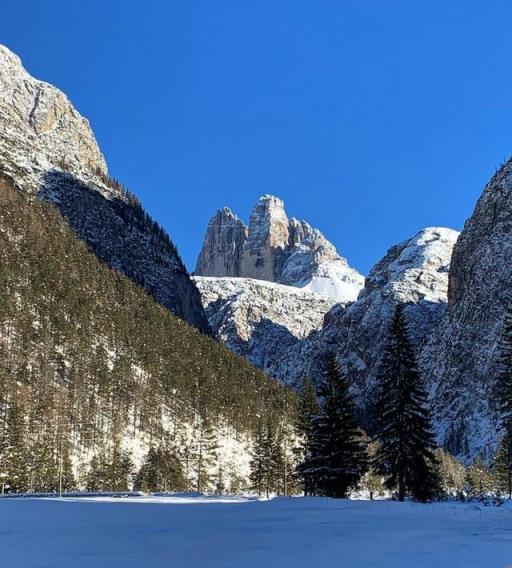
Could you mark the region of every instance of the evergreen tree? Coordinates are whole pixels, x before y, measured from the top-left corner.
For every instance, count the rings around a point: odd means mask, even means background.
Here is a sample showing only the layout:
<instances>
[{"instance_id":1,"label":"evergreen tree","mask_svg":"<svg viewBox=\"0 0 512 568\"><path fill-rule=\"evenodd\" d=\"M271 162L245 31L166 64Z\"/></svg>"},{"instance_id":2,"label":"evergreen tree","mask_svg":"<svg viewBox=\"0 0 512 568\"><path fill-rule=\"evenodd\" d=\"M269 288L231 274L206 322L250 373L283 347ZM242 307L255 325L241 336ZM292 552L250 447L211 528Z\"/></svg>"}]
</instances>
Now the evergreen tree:
<instances>
[{"instance_id":1,"label":"evergreen tree","mask_svg":"<svg viewBox=\"0 0 512 568\"><path fill-rule=\"evenodd\" d=\"M1 460L4 471L2 484L7 492L23 492L28 490L29 481L27 476L29 475L26 458L26 448L27 444L26 427L23 417L23 409L17 402L13 402L10 406L7 412L6 429L4 441L3 456Z\"/></svg>"},{"instance_id":2,"label":"evergreen tree","mask_svg":"<svg viewBox=\"0 0 512 568\"><path fill-rule=\"evenodd\" d=\"M494 491L494 480L491 472L488 466L487 466L479 455L467 469L466 474L465 490L469 498L483 500Z\"/></svg>"},{"instance_id":3,"label":"evergreen tree","mask_svg":"<svg viewBox=\"0 0 512 568\"><path fill-rule=\"evenodd\" d=\"M201 418L199 424L197 436L195 443L195 455L194 455L196 467L196 491L199 493L206 491L212 481L212 470L217 462L217 452L218 446L217 437L210 421L206 418Z\"/></svg>"},{"instance_id":4,"label":"evergreen tree","mask_svg":"<svg viewBox=\"0 0 512 568\"><path fill-rule=\"evenodd\" d=\"M464 492L466 480L466 470L465 466L444 449L438 448L436 451L436 456L439 467L438 469L439 473L441 491L445 494L462 498Z\"/></svg>"},{"instance_id":5,"label":"evergreen tree","mask_svg":"<svg viewBox=\"0 0 512 568\"><path fill-rule=\"evenodd\" d=\"M177 455L173 450L165 447L151 447L135 479L135 488L141 490L148 492L157 492L182 491L186 489L186 485L182 467Z\"/></svg>"},{"instance_id":6,"label":"evergreen tree","mask_svg":"<svg viewBox=\"0 0 512 568\"><path fill-rule=\"evenodd\" d=\"M431 499L438 490L438 480L437 465L434 452L435 446L435 438L432 431L431 420L427 405L427 396L420 377L413 349L400 304L396 309L379 371L380 395L376 410L375 426L377 439L380 445L374 462L377 472L386 478L386 487L392 490L397 489L399 501L404 501L406 495L411 494L413 498L423 501Z\"/></svg>"},{"instance_id":7,"label":"evergreen tree","mask_svg":"<svg viewBox=\"0 0 512 568\"><path fill-rule=\"evenodd\" d=\"M371 500L373 500L375 496L382 496L386 493L386 489L384 485L382 476L376 472L374 468L370 465L374 463L374 458L378 450L378 442L372 441L367 435L363 438L367 444L367 453L370 466L362 478L360 484L361 489L367 491Z\"/></svg>"},{"instance_id":8,"label":"evergreen tree","mask_svg":"<svg viewBox=\"0 0 512 568\"><path fill-rule=\"evenodd\" d=\"M268 466L268 462L265 447L265 431L262 423L260 422L254 438L254 443L252 453L252 458L250 464L250 480L252 488L260 495L262 495L265 486L266 474Z\"/></svg>"},{"instance_id":9,"label":"evergreen tree","mask_svg":"<svg viewBox=\"0 0 512 568\"><path fill-rule=\"evenodd\" d=\"M494 474L498 491L503 494L507 495L508 499L512 499L512 441L508 436L504 436L498 448L494 463Z\"/></svg>"},{"instance_id":10,"label":"evergreen tree","mask_svg":"<svg viewBox=\"0 0 512 568\"><path fill-rule=\"evenodd\" d=\"M322 403L320 413L313 417L311 426L310 455L303 464L302 471L309 487L316 493L333 497L345 497L350 488L355 487L367 468L366 445L363 440L363 435L355 420L355 407L349 392L349 386L337 363L335 354L331 353L327 358L323 378L319 388L319 393Z\"/></svg>"},{"instance_id":11,"label":"evergreen tree","mask_svg":"<svg viewBox=\"0 0 512 568\"><path fill-rule=\"evenodd\" d=\"M512 499L512 296L508 301L508 305L498 345L498 368L499 370L497 380L497 405L501 415L501 422L502 438L498 453L496 457L496 472L499 478L499 486Z\"/></svg>"},{"instance_id":12,"label":"evergreen tree","mask_svg":"<svg viewBox=\"0 0 512 568\"><path fill-rule=\"evenodd\" d=\"M319 414L320 408L315 389L311 381L308 377L304 377L301 390L299 394L299 400L296 427L298 437L301 441L296 452L298 458L296 472L296 477L303 482L304 495L311 494L312 490L308 485L308 477L303 474L303 464L311 460L312 432L312 426L313 418Z\"/></svg>"},{"instance_id":13,"label":"evergreen tree","mask_svg":"<svg viewBox=\"0 0 512 568\"><path fill-rule=\"evenodd\" d=\"M252 487L261 495L265 494L268 498L270 494L274 492L279 493L283 492L286 463L281 441L277 435L275 426L268 420L265 424L260 423L256 435L250 467L251 468L250 477Z\"/></svg>"}]
</instances>

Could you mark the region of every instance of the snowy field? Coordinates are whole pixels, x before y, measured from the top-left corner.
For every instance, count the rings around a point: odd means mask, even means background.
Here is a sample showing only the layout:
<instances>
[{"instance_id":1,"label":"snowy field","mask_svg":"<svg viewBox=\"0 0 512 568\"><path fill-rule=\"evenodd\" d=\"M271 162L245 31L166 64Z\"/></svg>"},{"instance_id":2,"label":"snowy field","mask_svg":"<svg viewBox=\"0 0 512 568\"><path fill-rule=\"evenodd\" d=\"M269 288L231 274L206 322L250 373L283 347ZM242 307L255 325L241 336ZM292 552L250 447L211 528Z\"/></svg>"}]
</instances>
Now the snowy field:
<instances>
[{"instance_id":1,"label":"snowy field","mask_svg":"<svg viewBox=\"0 0 512 568\"><path fill-rule=\"evenodd\" d=\"M283 499L260 501L241 498L175 497L151 497L115 498L98 497L65 499L0 499L0 567L13 568L51 567L182 568L256 568L327 568L331 567L414 568L426 567L505 568L512 565L512 508L481 508L475 505L449 504L424 505L405 503L334 500L309 498Z\"/></svg>"}]
</instances>

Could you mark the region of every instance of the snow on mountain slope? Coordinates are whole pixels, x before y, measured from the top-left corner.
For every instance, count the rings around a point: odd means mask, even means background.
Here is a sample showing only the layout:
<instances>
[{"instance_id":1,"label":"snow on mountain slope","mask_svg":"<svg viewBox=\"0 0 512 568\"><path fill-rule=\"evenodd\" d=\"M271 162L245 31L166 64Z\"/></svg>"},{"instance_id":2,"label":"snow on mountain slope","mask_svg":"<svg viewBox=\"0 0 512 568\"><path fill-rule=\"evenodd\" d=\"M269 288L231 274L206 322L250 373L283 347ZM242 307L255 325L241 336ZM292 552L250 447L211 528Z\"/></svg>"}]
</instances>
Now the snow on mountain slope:
<instances>
[{"instance_id":1,"label":"snow on mountain slope","mask_svg":"<svg viewBox=\"0 0 512 568\"><path fill-rule=\"evenodd\" d=\"M376 396L376 373L382 349L395 306L399 303L405 304L405 312L416 348L420 350L439 323L446 310L449 268L452 250L458 236L456 231L443 228L426 228L410 239L390 248L385 256L374 266L366 280L366 284L357 301L343 310L336 306L326 316L323 328L285 351L268 372L289 384L297 385L302 374L306 373L314 379L319 377L324 356L328 351L336 351L339 359L353 380L353 390L364 415L371 408Z\"/></svg>"},{"instance_id":2,"label":"snow on mountain slope","mask_svg":"<svg viewBox=\"0 0 512 568\"><path fill-rule=\"evenodd\" d=\"M512 162L508 160L492 178L485 188L454 249L449 279L448 310L441 326L424 352L424 365L433 390L436 420L439 425L441 441L454 453L468 459L480 454L489 459L497 442L499 419L495 401L495 389L497 370L497 345L511 288L512 273Z\"/></svg>"},{"instance_id":3,"label":"snow on mountain slope","mask_svg":"<svg viewBox=\"0 0 512 568\"><path fill-rule=\"evenodd\" d=\"M354 301L364 284L364 277L348 265L346 260L338 255L334 246L317 230L304 221L288 220L282 200L270 195L264 195L257 203L251 215L248 227L227 208L218 211L210 221L195 272L197 276L232 277L251 278L294 286L323 295L343 303Z\"/></svg>"},{"instance_id":4,"label":"snow on mountain slope","mask_svg":"<svg viewBox=\"0 0 512 568\"><path fill-rule=\"evenodd\" d=\"M269 369L282 351L308 336L312 331L320 328L325 314L335 302L330 298L292 287L260 280L244 278L220 278L195 276L194 280L200 292L209 323L217 337L229 348L263 369Z\"/></svg>"},{"instance_id":5,"label":"snow on mountain slope","mask_svg":"<svg viewBox=\"0 0 512 568\"><path fill-rule=\"evenodd\" d=\"M87 120L80 115L61 91L51 85L33 78L23 67L20 58L0 44L0 179L8 180L17 188L54 203L79 235L99 258L143 287L159 302L177 315L203 331L208 332L208 326L199 296L174 246L165 233L144 211L134 196L123 190L122 186L108 177L106 164Z\"/></svg>"}]
</instances>

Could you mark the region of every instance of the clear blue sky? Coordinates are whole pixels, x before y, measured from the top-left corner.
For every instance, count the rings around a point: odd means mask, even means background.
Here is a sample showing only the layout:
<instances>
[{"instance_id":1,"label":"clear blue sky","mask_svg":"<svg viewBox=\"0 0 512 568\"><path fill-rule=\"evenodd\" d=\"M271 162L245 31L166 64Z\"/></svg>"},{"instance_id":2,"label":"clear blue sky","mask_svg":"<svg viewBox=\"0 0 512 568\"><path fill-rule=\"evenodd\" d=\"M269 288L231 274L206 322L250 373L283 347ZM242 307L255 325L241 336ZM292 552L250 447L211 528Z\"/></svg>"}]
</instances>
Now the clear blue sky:
<instances>
[{"instance_id":1,"label":"clear blue sky","mask_svg":"<svg viewBox=\"0 0 512 568\"><path fill-rule=\"evenodd\" d=\"M355 267L364 272L393 244L432 224L461 229L486 181L512 149L512 74L510 70L512 3L491 1L297 0L111 1L3 0L1 12L0 41L18 53L31 73L60 87L91 122L112 174L138 194L146 208L171 234L189 267L193 268L209 217L225 204L246 219L260 194L271 193L285 199L289 215L304 218L322 230Z\"/></svg>"}]
</instances>

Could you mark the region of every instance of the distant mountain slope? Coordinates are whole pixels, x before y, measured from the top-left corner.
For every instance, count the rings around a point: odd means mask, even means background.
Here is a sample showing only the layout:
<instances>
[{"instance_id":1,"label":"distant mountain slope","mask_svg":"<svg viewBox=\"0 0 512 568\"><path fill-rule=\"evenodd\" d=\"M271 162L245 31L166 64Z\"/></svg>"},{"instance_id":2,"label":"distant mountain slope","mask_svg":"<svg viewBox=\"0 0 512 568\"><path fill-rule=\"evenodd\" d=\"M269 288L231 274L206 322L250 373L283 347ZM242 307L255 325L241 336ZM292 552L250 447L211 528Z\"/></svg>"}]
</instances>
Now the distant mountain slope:
<instances>
[{"instance_id":1,"label":"distant mountain slope","mask_svg":"<svg viewBox=\"0 0 512 568\"><path fill-rule=\"evenodd\" d=\"M108 177L107 166L88 123L73 107L65 95L53 86L31 77L23 67L19 58L4 46L0 46L0 175L5 179L10 179L16 188L54 202L59 208L79 235L99 258L144 287L163 305L204 332L208 332L209 328L198 293L173 245L164 231L146 215L137 200L117 182Z\"/></svg>"},{"instance_id":2,"label":"distant mountain slope","mask_svg":"<svg viewBox=\"0 0 512 568\"><path fill-rule=\"evenodd\" d=\"M418 353L436 330L445 313L447 304L448 274L452 250L458 236L456 231L443 228L426 228L410 239L390 248L387 253L371 270L364 288L357 301L349 305L345 310L336 305L326 317L322 329L283 352L269 372L291 385L298 385L302 376L306 374L316 380L320 376L322 359L327 351L335 351L341 364L347 370L352 381L352 388L362 412L366 416L374 401L377 393L376 375L384 343L395 307L398 303L405 304L404 312Z\"/></svg>"},{"instance_id":3,"label":"distant mountain slope","mask_svg":"<svg viewBox=\"0 0 512 568\"><path fill-rule=\"evenodd\" d=\"M247 479L251 431L261 419L282 424L293 401L284 388L210 338L202 334L167 311L131 281L100 262L75 235L53 206L35 200L25 193L13 190L9 181L0 181L0 471L8 473L8 481L24 489L55 490L58 464L62 458L83 485L95 458L107 456L111 468L121 467L127 451L136 466L150 445L174 448L187 471L189 480L193 480L198 448L207 423L221 434L215 462L209 466L212 471L221 472L226 486ZM17 458L19 477L13 481L9 463Z\"/></svg>"},{"instance_id":4,"label":"distant mountain slope","mask_svg":"<svg viewBox=\"0 0 512 568\"><path fill-rule=\"evenodd\" d=\"M335 248L318 230L313 228L306 222L287 218L282 200L270 195L264 195L257 203L251 215L248 227L227 208L219 210L209 222L202 249L198 258L195 274L200 276L249 278L284 284L324 295L336 301L345 303L355 300L364 283L364 277L348 265L347 260L338 255Z\"/></svg>"},{"instance_id":5,"label":"distant mountain slope","mask_svg":"<svg viewBox=\"0 0 512 568\"><path fill-rule=\"evenodd\" d=\"M311 332L320 328L323 322L325 313L336 303L330 298L289 286L252 279L242 278L221 278L196 276L194 279L203 299L203 303L210 324L217 338L233 351L264 370L274 368L277 361L285 350L308 336Z\"/></svg>"}]
</instances>

